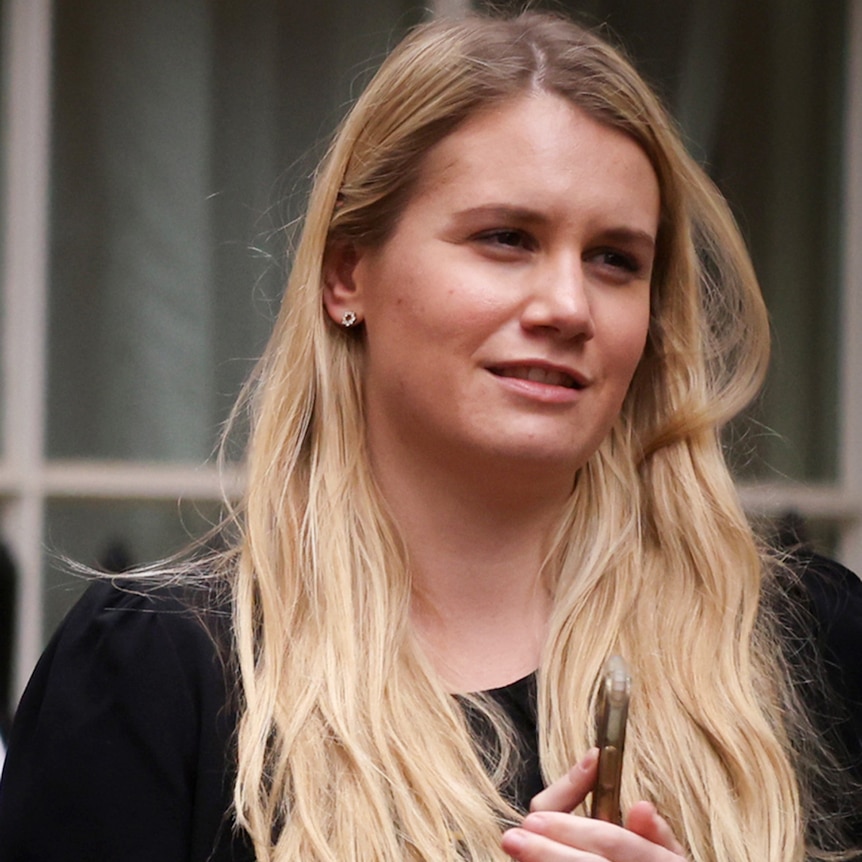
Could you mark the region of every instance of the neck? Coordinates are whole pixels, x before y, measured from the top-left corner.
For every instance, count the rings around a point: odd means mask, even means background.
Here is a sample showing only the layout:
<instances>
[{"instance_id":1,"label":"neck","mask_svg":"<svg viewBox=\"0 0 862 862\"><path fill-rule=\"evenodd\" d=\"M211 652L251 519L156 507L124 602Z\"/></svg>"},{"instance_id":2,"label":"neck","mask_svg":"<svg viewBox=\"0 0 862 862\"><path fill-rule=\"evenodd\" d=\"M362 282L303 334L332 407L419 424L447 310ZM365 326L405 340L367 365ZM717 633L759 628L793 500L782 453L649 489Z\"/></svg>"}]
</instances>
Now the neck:
<instances>
[{"instance_id":1,"label":"neck","mask_svg":"<svg viewBox=\"0 0 862 862\"><path fill-rule=\"evenodd\" d=\"M560 482L559 471L544 484L508 466L480 472L475 462L448 466L437 457L429 464L415 458L395 459L390 448L385 458L374 460L375 476L407 547L414 586L413 625L434 666L453 691L476 691L504 685L536 669L542 647L551 602L540 575L551 537L571 488L571 481Z\"/></svg>"}]
</instances>

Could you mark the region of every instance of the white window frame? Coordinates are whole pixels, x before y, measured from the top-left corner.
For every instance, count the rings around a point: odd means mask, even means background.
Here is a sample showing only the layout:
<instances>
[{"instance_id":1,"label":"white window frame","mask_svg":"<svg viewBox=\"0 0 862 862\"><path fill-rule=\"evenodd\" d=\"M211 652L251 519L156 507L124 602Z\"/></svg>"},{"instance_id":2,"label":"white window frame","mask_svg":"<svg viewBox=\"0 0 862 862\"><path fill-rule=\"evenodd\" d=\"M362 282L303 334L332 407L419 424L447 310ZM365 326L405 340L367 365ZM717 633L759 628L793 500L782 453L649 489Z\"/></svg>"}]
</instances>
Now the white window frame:
<instances>
[{"instance_id":1,"label":"white window frame","mask_svg":"<svg viewBox=\"0 0 862 862\"><path fill-rule=\"evenodd\" d=\"M42 627L45 510L47 502L58 499L137 501L220 500L225 489L234 493L242 483L239 476L220 477L212 466L182 466L128 462L48 460L44 451L47 389L50 132L51 36L52 0L6 0L4 11L2 57L6 92L4 158L2 281L3 456L0 462L0 493L3 531L18 571L13 693L20 694L45 642ZM765 483L742 486L742 499L751 512L773 515L792 510L807 518L834 521L840 528L840 559L862 573L862 397L862 297L862 243L855 241L862 236L862 0L850 0L849 49L845 140L845 222L841 330L841 422L839 432L839 482L819 484ZM435 15L461 15L469 9L469 0L438 0L431 6Z\"/></svg>"}]
</instances>

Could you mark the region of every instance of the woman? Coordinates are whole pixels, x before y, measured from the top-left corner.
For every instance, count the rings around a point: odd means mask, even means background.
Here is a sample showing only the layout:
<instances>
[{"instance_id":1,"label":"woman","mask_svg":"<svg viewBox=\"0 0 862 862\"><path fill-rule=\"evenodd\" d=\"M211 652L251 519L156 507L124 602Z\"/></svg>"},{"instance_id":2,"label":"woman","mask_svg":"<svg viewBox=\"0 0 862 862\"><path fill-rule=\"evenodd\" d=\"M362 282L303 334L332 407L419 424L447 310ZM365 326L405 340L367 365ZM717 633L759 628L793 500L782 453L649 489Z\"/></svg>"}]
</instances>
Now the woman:
<instances>
[{"instance_id":1,"label":"woman","mask_svg":"<svg viewBox=\"0 0 862 862\"><path fill-rule=\"evenodd\" d=\"M0 810L3 835L38 858L252 858L264 860L431 859L787 860L805 858L806 833L833 849L838 827L814 805L818 765L828 756L791 679L788 656L814 642L776 586L790 572L761 549L744 517L723 459L718 432L756 393L767 361L767 320L747 254L723 200L686 152L665 112L628 63L598 38L554 16L527 14L508 20L471 19L420 26L393 52L344 122L317 176L280 319L249 392L253 428L247 455L248 485L230 551L179 574L206 589L118 593L101 584L74 610L41 663L19 714ZM626 655L635 677L623 787L624 828L580 816L595 777L593 714L598 673L614 651ZM850 625L862 603L847 573L829 564L811 567L821 582L837 585ZM38 780L23 778L26 757L42 771ZM52 815L59 837L37 827Z\"/></svg>"}]
</instances>

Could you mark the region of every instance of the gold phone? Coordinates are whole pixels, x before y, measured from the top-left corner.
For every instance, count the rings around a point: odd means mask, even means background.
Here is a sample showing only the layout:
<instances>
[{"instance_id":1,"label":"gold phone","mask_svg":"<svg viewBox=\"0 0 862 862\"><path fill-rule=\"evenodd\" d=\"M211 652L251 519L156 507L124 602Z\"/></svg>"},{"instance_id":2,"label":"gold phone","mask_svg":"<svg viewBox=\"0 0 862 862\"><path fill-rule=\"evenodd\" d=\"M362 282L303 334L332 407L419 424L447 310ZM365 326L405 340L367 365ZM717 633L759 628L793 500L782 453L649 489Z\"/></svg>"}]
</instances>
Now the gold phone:
<instances>
[{"instance_id":1,"label":"gold phone","mask_svg":"<svg viewBox=\"0 0 862 862\"><path fill-rule=\"evenodd\" d=\"M627 664L619 655L609 657L605 666L598 693L596 721L597 731L596 745L599 749L597 776L592 795L590 817L620 825L622 821L620 806L620 787L628 711L631 692L631 678Z\"/></svg>"}]
</instances>

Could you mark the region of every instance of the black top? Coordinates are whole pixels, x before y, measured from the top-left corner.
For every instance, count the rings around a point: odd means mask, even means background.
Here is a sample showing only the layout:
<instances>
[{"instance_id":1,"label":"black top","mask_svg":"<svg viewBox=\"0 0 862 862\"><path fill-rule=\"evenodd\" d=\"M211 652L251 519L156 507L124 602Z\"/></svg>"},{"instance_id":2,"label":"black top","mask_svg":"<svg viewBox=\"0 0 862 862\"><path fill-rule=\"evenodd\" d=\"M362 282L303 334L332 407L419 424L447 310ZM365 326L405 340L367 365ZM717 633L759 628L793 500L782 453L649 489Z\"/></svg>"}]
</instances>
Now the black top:
<instances>
[{"instance_id":1,"label":"black top","mask_svg":"<svg viewBox=\"0 0 862 862\"><path fill-rule=\"evenodd\" d=\"M229 813L232 795L232 733L235 725L224 668L209 630L222 624L216 616L206 629L176 592L134 593L96 582L67 616L38 664L16 714L0 790L0 862L82 862L88 860L134 862L249 862L254 858L246 838L232 833ZM824 731L844 743L843 762L862 776L862 582L837 564L812 559L804 576L805 591L797 600L811 606L813 637L789 635L790 653L804 655L804 643L815 642L836 697L829 700L810 698ZM536 750L535 678L529 677L488 693L508 712L519 734L524 767L506 792L523 809L542 785ZM808 672L799 676L802 690L820 691Z\"/></svg>"},{"instance_id":2,"label":"black top","mask_svg":"<svg viewBox=\"0 0 862 862\"><path fill-rule=\"evenodd\" d=\"M115 590L107 581L93 584L60 626L38 664L18 708L12 728L0 792L0 861L7 862L182 862L253 860L253 854L232 838L229 817L232 775L228 760L234 720L228 709L225 674L209 633L176 595L163 591L152 595Z\"/></svg>"}]
</instances>

